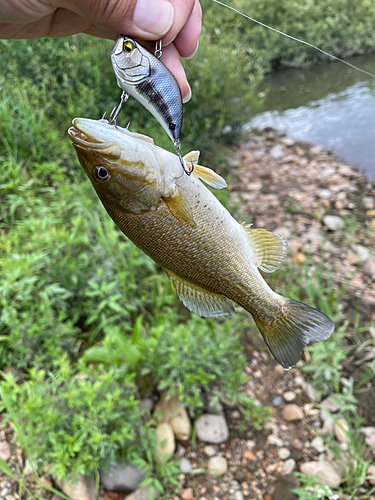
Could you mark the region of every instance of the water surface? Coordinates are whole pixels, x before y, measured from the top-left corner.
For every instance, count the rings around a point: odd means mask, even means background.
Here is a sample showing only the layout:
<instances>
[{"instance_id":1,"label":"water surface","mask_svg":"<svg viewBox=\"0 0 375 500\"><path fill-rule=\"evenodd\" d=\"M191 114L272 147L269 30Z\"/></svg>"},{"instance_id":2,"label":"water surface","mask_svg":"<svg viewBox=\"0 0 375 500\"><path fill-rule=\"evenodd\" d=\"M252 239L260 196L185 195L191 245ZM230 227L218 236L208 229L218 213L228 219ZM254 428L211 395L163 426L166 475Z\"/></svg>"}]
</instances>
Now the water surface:
<instances>
[{"instance_id":1,"label":"water surface","mask_svg":"<svg viewBox=\"0 0 375 500\"><path fill-rule=\"evenodd\" d=\"M249 126L272 126L297 140L303 140L322 145L350 164L356 164L370 179L375 180L375 78L364 75L339 62L335 62L305 70L283 70L266 76L263 86L268 92L263 111L253 118ZM349 61L370 72L375 73L375 55L358 57Z\"/></svg>"}]
</instances>

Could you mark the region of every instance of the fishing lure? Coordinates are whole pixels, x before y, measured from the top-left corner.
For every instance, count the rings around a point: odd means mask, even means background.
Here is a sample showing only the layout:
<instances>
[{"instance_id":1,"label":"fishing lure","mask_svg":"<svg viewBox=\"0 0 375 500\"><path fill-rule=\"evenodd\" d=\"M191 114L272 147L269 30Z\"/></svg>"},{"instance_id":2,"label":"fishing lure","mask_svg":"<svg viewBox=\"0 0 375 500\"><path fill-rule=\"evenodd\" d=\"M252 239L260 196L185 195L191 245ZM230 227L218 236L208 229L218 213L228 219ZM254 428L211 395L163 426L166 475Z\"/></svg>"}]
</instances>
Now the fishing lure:
<instances>
[{"instance_id":1,"label":"fishing lure","mask_svg":"<svg viewBox=\"0 0 375 500\"><path fill-rule=\"evenodd\" d=\"M118 86L123 90L120 103L110 116L110 122L115 124L122 106L130 95L136 99L157 119L174 143L175 149L185 173L190 175L194 168L194 164L189 171L181 155L179 138L182 126L183 112L183 104L180 89L173 75L160 60L161 52L161 41L157 43L155 54L151 53L136 41L124 35L120 35L115 43L111 53L111 60Z\"/></svg>"}]
</instances>

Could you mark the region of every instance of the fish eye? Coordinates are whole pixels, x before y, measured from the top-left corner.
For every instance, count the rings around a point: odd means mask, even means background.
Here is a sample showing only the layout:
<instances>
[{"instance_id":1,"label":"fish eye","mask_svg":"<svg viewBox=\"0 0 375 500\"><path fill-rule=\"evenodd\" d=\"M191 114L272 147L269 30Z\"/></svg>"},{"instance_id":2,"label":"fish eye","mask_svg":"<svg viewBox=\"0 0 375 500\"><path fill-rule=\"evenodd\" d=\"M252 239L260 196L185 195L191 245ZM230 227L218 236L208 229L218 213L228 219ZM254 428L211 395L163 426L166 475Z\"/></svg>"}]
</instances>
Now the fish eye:
<instances>
[{"instance_id":1,"label":"fish eye","mask_svg":"<svg viewBox=\"0 0 375 500\"><path fill-rule=\"evenodd\" d=\"M93 168L94 172L94 175L97 180L101 182L105 182L109 180L111 176L111 175L108 169L104 166L97 166Z\"/></svg>"},{"instance_id":2,"label":"fish eye","mask_svg":"<svg viewBox=\"0 0 375 500\"><path fill-rule=\"evenodd\" d=\"M133 42L130 40L125 40L123 44L123 50L128 53L132 52L135 46Z\"/></svg>"}]
</instances>

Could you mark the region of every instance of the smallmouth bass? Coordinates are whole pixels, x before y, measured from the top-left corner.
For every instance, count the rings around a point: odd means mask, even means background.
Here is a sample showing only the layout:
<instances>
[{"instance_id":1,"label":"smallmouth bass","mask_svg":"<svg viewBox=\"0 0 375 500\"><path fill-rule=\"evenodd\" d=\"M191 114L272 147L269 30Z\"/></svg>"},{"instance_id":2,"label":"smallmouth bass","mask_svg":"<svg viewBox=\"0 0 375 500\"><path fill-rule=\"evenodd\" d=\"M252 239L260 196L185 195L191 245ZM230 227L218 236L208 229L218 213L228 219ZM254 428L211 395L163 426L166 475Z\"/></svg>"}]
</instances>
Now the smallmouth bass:
<instances>
[{"instance_id":1,"label":"smallmouth bass","mask_svg":"<svg viewBox=\"0 0 375 500\"><path fill-rule=\"evenodd\" d=\"M272 290L264 280L259 270L272 273L280 266L288 250L288 244L283 237L265 230L242 225L236 221L199 179L216 188L226 187L225 180L210 169L197 165L200 152L194 151L183 157L187 164L192 160L195 167L191 176L179 176L181 166L178 156L154 145L152 138L110 125L107 121L76 118L68 132L80 162L105 208L118 227L141 249L163 268L172 282L180 299L187 308L200 316L214 318L231 315L234 311L231 300L250 312L274 358L287 370L299 361L303 349L307 344L327 339L334 330L334 324L328 316L304 304L283 297Z\"/></svg>"}]
</instances>

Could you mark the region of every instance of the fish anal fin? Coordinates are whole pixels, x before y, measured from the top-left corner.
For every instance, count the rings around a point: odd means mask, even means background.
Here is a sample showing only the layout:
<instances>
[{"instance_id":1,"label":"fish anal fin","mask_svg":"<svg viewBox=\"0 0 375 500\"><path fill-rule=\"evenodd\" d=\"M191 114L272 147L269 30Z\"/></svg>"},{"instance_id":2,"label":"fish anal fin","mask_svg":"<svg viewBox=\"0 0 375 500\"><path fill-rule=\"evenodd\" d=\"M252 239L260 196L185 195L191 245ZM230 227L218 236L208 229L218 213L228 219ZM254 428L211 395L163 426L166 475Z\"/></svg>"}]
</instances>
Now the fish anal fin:
<instances>
[{"instance_id":1,"label":"fish anal fin","mask_svg":"<svg viewBox=\"0 0 375 500\"><path fill-rule=\"evenodd\" d=\"M192 175L194 175L202 180L207 184L214 188L219 189L227 188L227 184L224 178L223 178L211 169L197 164L199 159L200 151L191 151L182 158L189 164L192 162L194 166L194 170Z\"/></svg>"},{"instance_id":2,"label":"fish anal fin","mask_svg":"<svg viewBox=\"0 0 375 500\"><path fill-rule=\"evenodd\" d=\"M289 299L285 299L284 305L280 309L280 313L273 318L272 323L266 323L254 315L254 319L266 343L275 359L285 370L295 366L300 359L302 351L309 343L323 341L330 337L334 329L334 324L329 317L317 310L305 304Z\"/></svg>"},{"instance_id":3,"label":"fish anal fin","mask_svg":"<svg viewBox=\"0 0 375 500\"><path fill-rule=\"evenodd\" d=\"M255 254L257 267L264 272L271 273L278 269L283 261L288 251L289 246L287 240L282 236L278 234L270 232L264 229L257 229L245 228Z\"/></svg>"},{"instance_id":4,"label":"fish anal fin","mask_svg":"<svg viewBox=\"0 0 375 500\"><path fill-rule=\"evenodd\" d=\"M172 283L180 300L189 310L202 317L213 318L223 317L232 315L235 311L230 301L223 295L208 291L180 277L168 269L164 269Z\"/></svg>"},{"instance_id":5,"label":"fish anal fin","mask_svg":"<svg viewBox=\"0 0 375 500\"><path fill-rule=\"evenodd\" d=\"M162 198L172 215L178 220L182 220L195 228L196 224L194 220L192 211L187 201L178 189L173 196L167 196Z\"/></svg>"}]
</instances>

